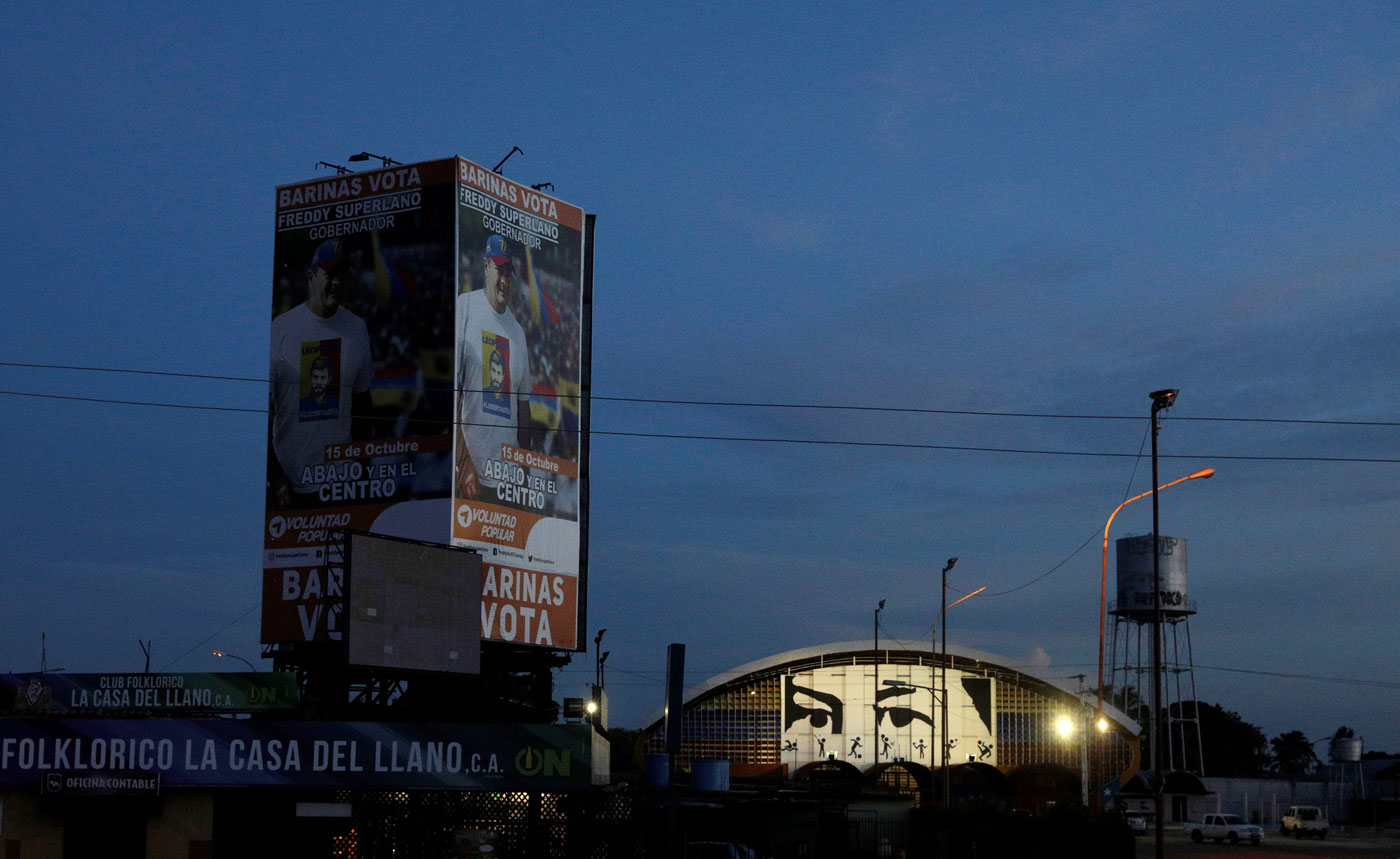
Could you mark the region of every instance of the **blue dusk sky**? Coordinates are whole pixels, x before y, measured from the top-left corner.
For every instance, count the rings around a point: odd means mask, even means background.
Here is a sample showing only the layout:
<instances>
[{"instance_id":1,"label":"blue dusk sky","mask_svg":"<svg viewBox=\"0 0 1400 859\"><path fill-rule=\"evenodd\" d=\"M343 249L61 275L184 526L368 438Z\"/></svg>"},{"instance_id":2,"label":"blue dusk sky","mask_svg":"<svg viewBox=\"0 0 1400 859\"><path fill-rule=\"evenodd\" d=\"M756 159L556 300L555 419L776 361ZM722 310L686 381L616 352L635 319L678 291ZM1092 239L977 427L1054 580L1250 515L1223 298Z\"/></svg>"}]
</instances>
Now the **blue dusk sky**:
<instances>
[{"instance_id":1,"label":"blue dusk sky","mask_svg":"<svg viewBox=\"0 0 1400 859\"><path fill-rule=\"evenodd\" d=\"M943 561L955 555L954 591L988 590L951 610L949 641L1067 677L1096 671L1101 528L1119 501L1150 488L1149 391L1181 389L1159 436L1163 482L1209 465L1219 474L1162 493L1162 533L1187 538L1197 692L1276 735L1294 728L1318 739L1347 724L1372 748L1400 753L1396 615L1400 600L1400 16L1393 2L925 4L254 3L10 4L0 39L3 314L0 318L0 450L3 454L0 671L37 671L45 633L48 665L75 671L141 670L146 639L157 671L226 670L210 649L257 657L266 419L267 361L275 186L327 174L313 167L365 149L407 162L461 155L489 167L518 146L504 173L597 213L592 381L598 397L805 406L789 408L599 401L594 405L587 638L604 626L613 723L641 727L661 705L666 644L686 643L691 683L788 648L869 637L875 603L886 598L882 638L927 641ZM594 675L591 652L558 674L560 695L582 695ZM1146 499L1118 515L1113 537L1151 532ZM45 368L22 364L206 374L226 381Z\"/></svg>"}]
</instances>

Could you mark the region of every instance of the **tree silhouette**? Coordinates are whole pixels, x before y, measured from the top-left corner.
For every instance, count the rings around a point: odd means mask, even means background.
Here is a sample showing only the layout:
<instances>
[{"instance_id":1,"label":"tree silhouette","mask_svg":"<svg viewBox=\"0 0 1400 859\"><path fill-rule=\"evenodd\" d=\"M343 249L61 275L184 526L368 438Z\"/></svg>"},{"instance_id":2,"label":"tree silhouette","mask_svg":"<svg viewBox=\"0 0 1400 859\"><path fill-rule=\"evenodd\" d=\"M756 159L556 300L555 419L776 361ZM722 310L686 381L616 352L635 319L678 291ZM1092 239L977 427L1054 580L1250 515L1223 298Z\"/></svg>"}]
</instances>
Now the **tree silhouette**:
<instances>
[{"instance_id":1,"label":"tree silhouette","mask_svg":"<svg viewBox=\"0 0 1400 859\"><path fill-rule=\"evenodd\" d=\"M1200 702L1184 702L1184 710L1189 716L1191 704L1195 705L1200 724L1200 737L1204 760L1204 773L1209 776L1232 777L1253 777L1268 769L1270 762L1269 746L1265 734L1256 726L1244 720L1238 713L1226 710L1219 705ZM1186 736L1187 764L1194 763L1194 725L1185 725Z\"/></svg>"},{"instance_id":2,"label":"tree silhouette","mask_svg":"<svg viewBox=\"0 0 1400 859\"><path fill-rule=\"evenodd\" d=\"M1280 735L1270 740L1273 753L1275 769L1279 774L1292 777L1307 776L1320 764L1313 749L1313 745L1301 731L1294 730Z\"/></svg>"}]
</instances>

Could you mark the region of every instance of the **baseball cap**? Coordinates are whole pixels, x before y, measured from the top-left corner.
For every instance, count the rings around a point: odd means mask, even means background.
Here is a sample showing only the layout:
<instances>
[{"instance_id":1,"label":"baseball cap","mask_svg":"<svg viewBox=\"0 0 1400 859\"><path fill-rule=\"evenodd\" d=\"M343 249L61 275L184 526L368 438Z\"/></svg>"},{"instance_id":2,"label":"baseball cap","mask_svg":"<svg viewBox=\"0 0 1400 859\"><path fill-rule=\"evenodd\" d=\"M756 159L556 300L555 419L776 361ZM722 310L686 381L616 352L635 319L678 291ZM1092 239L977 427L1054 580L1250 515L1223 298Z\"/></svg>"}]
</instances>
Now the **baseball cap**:
<instances>
[{"instance_id":1,"label":"baseball cap","mask_svg":"<svg viewBox=\"0 0 1400 859\"><path fill-rule=\"evenodd\" d=\"M342 240L338 239L328 239L319 245L313 254L311 262L311 267L319 267L328 271L349 264L349 258Z\"/></svg>"},{"instance_id":2,"label":"baseball cap","mask_svg":"<svg viewBox=\"0 0 1400 859\"><path fill-rule=\"evenodd\" d=\"M491 260L498 265L504 265L509 264L511 260L507 247L506 241L501 235L493 235L488 238L485 250L484 257Z\"/></svg>"}]
</instances>

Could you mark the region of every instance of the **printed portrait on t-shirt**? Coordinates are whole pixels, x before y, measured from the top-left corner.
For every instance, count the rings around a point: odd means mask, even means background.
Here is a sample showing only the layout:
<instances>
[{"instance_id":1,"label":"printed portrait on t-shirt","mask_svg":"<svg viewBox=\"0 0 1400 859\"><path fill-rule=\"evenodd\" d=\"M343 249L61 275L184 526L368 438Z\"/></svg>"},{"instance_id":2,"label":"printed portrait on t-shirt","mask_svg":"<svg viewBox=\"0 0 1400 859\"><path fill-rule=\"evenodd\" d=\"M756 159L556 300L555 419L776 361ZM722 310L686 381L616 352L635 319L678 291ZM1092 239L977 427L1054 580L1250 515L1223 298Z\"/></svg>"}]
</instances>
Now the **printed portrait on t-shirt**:
<instances>
[{"instance_id":1,"label":"printed portrait on t-shirt","mask_svg":"<svg viewBox=\"0 0 1400 859\"><path fill-rule=\"evenodd\" d=\"M298 418L301 422L338 419L340 412L340 371L341 339L331 339L303 342L301 349L300 374L300 396Z\"/></svg>"},{"instance_id":2,"label":"printed portrait on t-shirt","mask_svg":"<svg viewBox=\"0 0 1400 859\"><path fill-rule=\"evenodd\" d=\"M501 417L508 418L512 416L512 390L510 368L510 342L505 336L487 331L482 331L482 411Z\"/></svg>"}]
</instances>

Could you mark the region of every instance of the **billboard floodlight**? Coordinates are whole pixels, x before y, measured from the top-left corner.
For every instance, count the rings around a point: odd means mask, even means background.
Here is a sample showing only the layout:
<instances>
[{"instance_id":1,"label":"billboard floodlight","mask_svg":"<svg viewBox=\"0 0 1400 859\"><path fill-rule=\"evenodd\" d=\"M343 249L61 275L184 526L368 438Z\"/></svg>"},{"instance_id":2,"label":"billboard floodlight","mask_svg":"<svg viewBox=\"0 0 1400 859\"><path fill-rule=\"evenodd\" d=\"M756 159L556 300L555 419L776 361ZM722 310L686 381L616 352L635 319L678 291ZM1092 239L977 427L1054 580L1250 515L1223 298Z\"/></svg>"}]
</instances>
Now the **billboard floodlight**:
<instances>
[{"instance_id":1,"label":"billboard floodlight","mask_svg":"<svg viewBox=\"0 0 1400 859\"><path fill-rule=\"evenodd\" d=\"M349 162L362 162L374 159L381 161L384 167L395 166L401 165L402 163L386 156L371 153L363 151L354 155L348 157Z\"/></svg>"},{"instance_id":2,"label":"billboard floodlight","mask_svg":"<svg viewBox=\"0 0 1400 859\"><path fill-rule=\"evenodd\" d=\"M517 146L513 146L511 150L492 168L492 173L501 174L501 169L505 163L511 156L517 152L523 154L523 151Z\"/></svg>"}]
</instances>

